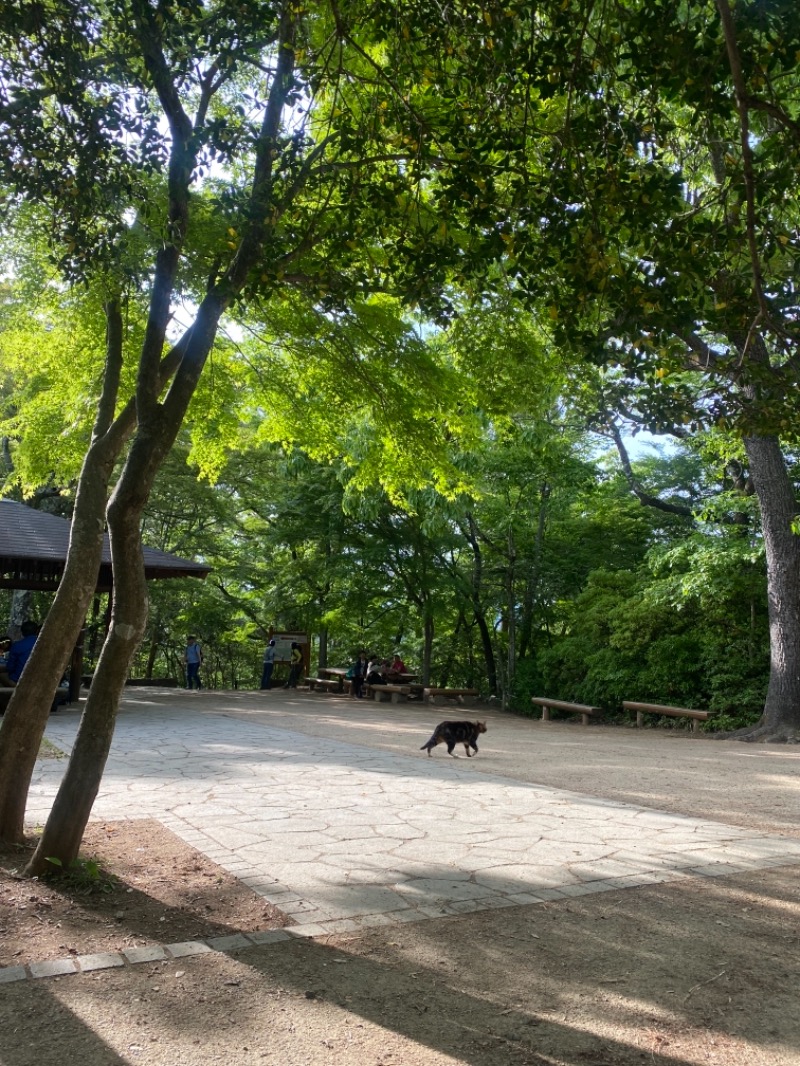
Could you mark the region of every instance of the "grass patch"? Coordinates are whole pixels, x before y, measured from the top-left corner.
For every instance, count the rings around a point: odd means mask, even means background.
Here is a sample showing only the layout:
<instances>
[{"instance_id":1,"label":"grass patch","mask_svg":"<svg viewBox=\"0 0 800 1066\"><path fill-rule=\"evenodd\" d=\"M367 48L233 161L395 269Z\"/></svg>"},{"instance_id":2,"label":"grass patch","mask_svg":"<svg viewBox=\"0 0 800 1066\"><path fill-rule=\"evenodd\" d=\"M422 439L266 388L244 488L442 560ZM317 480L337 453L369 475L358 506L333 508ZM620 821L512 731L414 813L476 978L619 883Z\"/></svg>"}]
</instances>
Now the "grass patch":
<instances>
[{"instance_id":1,"label":"grass patch","mask_svg":"<svg viewBox=\"0 0 800 1066\"><path fill-rule=\"evenodd\" d=\"M37 758L52 759L62 759L67 757L63 751L46 738L42 738Z\"/></svg>"}]
</instances>

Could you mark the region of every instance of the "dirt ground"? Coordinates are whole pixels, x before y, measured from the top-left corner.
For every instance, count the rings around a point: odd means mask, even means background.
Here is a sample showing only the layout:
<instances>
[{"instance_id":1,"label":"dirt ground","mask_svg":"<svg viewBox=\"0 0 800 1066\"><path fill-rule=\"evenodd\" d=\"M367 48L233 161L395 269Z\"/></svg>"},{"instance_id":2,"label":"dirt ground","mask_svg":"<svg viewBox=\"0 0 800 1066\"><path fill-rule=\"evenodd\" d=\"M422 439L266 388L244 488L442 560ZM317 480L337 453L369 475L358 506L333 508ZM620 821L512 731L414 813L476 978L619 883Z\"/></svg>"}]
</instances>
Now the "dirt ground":
<instances>
[{"instance_id":1,"label":"dirt ground","mask_svg":"<svg viewBox=\"0 0 800 1066\"><path fill-rule=\"evenodd\" d=\"M129 947L179 942L291 925L291 920L228 873L182 841L156 821L144 820L88 824L80 856L90 864L64 878L43 881L24 879L20 875L36 841L31 837L26 848L0 847L0 967L82 954L122 950Z\"/></svg>"},{"instance_id":2,"label":"dirt ground","mask_svg":"<svg viewBox=\"0 0 800 1066\"><path fill-rule=\"evenodd\" d=\"M69 1059L90 1066L142 1063L151 1066L323 1066L445 1066L629 1066L658 1062L675 1066L796 1066L800 1061L800 868L788 866L716 878L702 878L327 937L44 980L0 984L0 1066L55 1066ZM16 879L23 856L14 851L0 853L0 965L276 927L289 920L155 822L92 824L83 850L116 879L109 884L80 878L69 888ZM652 784L649 805L660 807L665 779L681 782L672 806L701 817L713 817L758 829L797 835L799 761L792 751L739 758L739 749L712 741L632 737L623 730L578 732L580 727L554 723L538 734L543 766L566 787L631 800L631 781L645 803L646 775L630 756L639 744L661 771ZM346 725L315 722L307 727L364 740ZM393 747L392 737L372 741L376 747ZM540 738L552 740L548 757Z\"/></svg>"}]
</instances>

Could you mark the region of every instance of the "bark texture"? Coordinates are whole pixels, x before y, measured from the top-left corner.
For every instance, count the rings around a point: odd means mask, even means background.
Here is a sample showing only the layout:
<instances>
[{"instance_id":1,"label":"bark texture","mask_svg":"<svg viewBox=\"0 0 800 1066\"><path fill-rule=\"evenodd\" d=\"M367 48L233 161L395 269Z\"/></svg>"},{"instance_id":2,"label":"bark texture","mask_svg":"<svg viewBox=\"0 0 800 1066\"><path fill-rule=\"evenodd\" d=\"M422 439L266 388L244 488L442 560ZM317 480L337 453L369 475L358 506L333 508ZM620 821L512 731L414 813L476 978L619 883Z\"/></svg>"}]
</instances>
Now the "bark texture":
<instances>
[{"instance_id":1,"label":"bark texture","mask_svg":"<svg viewBox=\"0 0 800 1066\"><path fill-rule=\"evenodd\" d=\"M797 510L794 492L778 440L773 437L754 437L744 440L752 478L760 506L767 565L771 660L768 691L763 716L753 729L737 731L734 735L749 740L796 742L800 739L800 537L791 529Z\"/></svg>"},{"instance_id":2,"label":"bark texture","mask_svg":"<svg viewBox=\"0 0 800 1066\"><path fill-rule=\"evenodd\" d=\"M112 740L118 706L131 660L144 634L148 604L140 531L140 511L112 499L108 514L115 582L115 592L110 629L101 653L68 766L38 845L26 870L28 876L35 876L53 868L53 863L66 868L77 857L86 825L99 789Z\"/></svg>"}]
</instances>

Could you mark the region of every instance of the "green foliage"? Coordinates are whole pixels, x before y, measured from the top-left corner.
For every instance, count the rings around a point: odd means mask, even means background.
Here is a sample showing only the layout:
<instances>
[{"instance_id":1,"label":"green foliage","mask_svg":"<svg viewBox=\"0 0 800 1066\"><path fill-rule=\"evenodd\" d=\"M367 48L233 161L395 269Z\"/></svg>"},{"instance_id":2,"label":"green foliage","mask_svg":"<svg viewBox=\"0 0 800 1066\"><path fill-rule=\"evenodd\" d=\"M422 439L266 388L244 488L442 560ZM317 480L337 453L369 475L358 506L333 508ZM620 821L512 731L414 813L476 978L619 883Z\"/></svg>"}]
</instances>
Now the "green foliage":
<instances>
[{"instance_id":1,"label":"green foliage","mask_svg":"<svg viewBox=\"0 0 800 1066\"><path fill-rule=\"evenodd\" d=\"M50 863L49 878L57 878L61 887L78 895L87 896L95 894L112 894L117 888L119 883L116 877L104 871L98 860L75 858L66 867L58 857L47 857L45 862Z\"/></svg>"}]
</instances>

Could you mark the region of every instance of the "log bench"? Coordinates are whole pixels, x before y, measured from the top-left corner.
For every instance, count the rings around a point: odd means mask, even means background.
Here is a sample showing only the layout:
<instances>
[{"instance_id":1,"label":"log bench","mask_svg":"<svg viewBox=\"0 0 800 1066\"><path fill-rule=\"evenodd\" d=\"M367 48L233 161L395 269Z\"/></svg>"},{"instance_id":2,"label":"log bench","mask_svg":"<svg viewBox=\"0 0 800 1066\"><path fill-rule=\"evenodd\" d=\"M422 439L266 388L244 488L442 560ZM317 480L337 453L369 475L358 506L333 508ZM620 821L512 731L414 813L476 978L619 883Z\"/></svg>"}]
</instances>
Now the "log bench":
<instances>
[{"instance_id":1,"label":"log bench","mask_svg":"<svg viewBox=\"0 0 800 1066\"><path fill-rule=\"evenodd\" d=\"M553 709L581 715L582 725L588 726L591 717L598 717L602 715L602 709L594 706L580 704L539 697L531 697L532 704L542 708L541 721L550 721L550 711Z\"/></svg>"},{"instance_id":2,"label":"log bench","mask_svg":"<svg viewBox=\"0 0 800 1066\"><path fill-rule=\"evenodd\" d=\"M410 691L410 685L401 685L384 684L380 685L365 685L364 690L368 698L372 696L376 702L384 702L389 701L393 703L397 703L406 702Z\"/></svg>"},{"instance_id":3,"label":"log bench","mask_svg":"<svg viewBox=\"0 0 800 1066\"><path fill-rule=\"evenodd\" d=\"M704 711L679 707L630 701L623 701L622 706L625 711L636 713L636 727L642 727L644 723L644 714L654 714L678 718L683 717L691 719L691 725L692 731L697 731L699 723L706 721L717 712L711 711Z\"/></svg>"},{"instance_id":4,"label":"log bench","mask_svg":"<svg viewBox=\"0 0 800 1066\"><path fill-rule=\"evenodd\" d=\"M449 699L455 699L459 704L463 704L465 696L474 697L479 697L479 691L471 688L424 687L421 694L425 703L429 703L438 696Z\"/></svg>"},{"instance_id":5,"label":"log bench","mask_svg":"<svg viewBox=\"0 0 800 1066\"><path fill-rule=\"evenodd\" d=\"M349 692L350 682L339 678L327 679L308 677L304 679L304 683L308 685L310 691L323 691L337 693Z\"/></svg>"}]
</instances>

